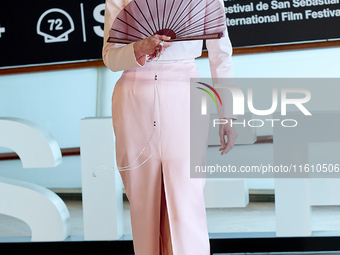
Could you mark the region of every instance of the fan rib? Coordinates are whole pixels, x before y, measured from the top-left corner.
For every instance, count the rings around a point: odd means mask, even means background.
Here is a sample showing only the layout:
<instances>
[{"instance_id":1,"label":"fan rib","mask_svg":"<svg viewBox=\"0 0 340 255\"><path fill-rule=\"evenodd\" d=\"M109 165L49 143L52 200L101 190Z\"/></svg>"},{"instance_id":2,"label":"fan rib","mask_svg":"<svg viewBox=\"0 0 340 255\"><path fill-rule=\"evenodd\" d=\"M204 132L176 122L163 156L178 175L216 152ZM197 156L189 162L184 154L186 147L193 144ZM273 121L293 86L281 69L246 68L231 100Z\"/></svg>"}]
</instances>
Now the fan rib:
<instances>
[{"instance_id":1,"label":"fan rib","mask_svg":"<svg viewBox=\"0 0 340 255\"><path fill-rule=\"evenodd\" d=\"M173 17L172 18L171 23L170 21L169 27L170 27L174 26L172 24L174 23L172 23L178 12L178 11L180 8L183 2L183 0L181 0L181 1Z\"/></svg>"},{"instance_id":2,"label":"fan rib","mask_svg":"<svg viewBox=\"0 0 340 255\"><path fill-rule=\"evenodd\" d=\"M117 17L118 20L122 22L128 26L132 28L138 32L142 34L147 37L149 35L147 35L138 29L128 23ZM129 14L130 15L128 11L124 10Z\"/></svg>"},{"instance_id":3,"label":"fan rib","mask_svg":"<svg viewBox=\"0 0 340 255\"><path fill-rule=\"evenodd\" d=\"M174 23L170 29L174 31L175 31L175 29L178 25L177 21L178 23L178 21L181 17L185 11L192 1L193 0L190 0L186 6L182 11L178 17L178 18L175 23ZM180 22L188 16L186 15L185 15ZM199 3L196 5L197 6ZM191 12L187 13L188 14Z\"/></svg>"},{"instance_id":4,"label":"fan rib","mask_svg":"<svg viewBox=\"0 0 340 255\"><path fill-rule=\"evenodd\" d=\"M135 18L134 18L132 14L130 14L126 9L125 12L129 14L131 17L132 18L142 27L143 27L146 32L150 35L152 35L139 21ZM137 31L140 31L140 32L141 33L147 37L149 36L147 35L142 32L140 30L138 30L135 28Z\"/></svg>"},{"instance_id":5,"label":"fan rib","mask_svg":"<svg viewBox=\"0 0 340 255\"><path fill-rule=\"evenodd\" d=\"M172 29L174 30L178 29L185 25L185 21L182 25L181 23L186 17L185 15L179 23L178 21L178 24ZM201 10L194 15L190 17L189 18L187 21L187 22L191 20L193 18L200 12L203 10L203 9ZM188 14L190 14L199 4L198 2L195 7L192 9L191 10Z\"/></svg>"},{"instance_id":6,"label":"fan rib","mask_svg":"<svg viewBox=\"0 0 340 255\"><path fill-rule=\"evenodd\" d=\"M209 30L210 29L218 27L225 26L225 24L219 24L221 25L216 25L211 27L207 27L203 29L193 31L185 34L186 35L194 34L198 32L205 31Z\"/></svg>"},{"instance_id":7,"label":"fan rib","mask_svg":"<svg viewBox=\"0 0 340 255\"><path fill-rule=\"evenodd\" d=\"M196 35L192 36L186 36L181 38L169 40L172 42L173 41L182 41L195 40L199 40L216 39L220 39L223 35L223 33L216 33L212 34L208 34L195 36Z\"/></svg>"},{"instance_id":8,"label":"fan rib","mask_svg":"<svg viewBox=\"0 0 340 255\"><path fill-rule=\"evenodd\" d=\"M159 15L158 0L156 0L156 8L157 12L158 26L158 31L161 30L160 21Z\"/></svg>"},{"instance_id":9,"label":"fan rib","mask_svg":"<svg viewBox=\"0 0 340 255\"><path fill-rule=\"evenodd\" d=\"M162 28L166 28L164 26L164 21L166 6L166 2L168 1L165 0L164 4L163 13L163 17Z\"/></svg>"},{"instance_id":10,"label":"fan rib","mask_svg":"<svg viewBox=\"0 0 340 255\"><path fill-rule=\"evenodd\" d=\"M206 7L207 7L213 3L213 1L209 3L195 14L191 17L188 21L198 15L201 11L206 9ZM203 17L190 24L188 27L186 27L187 28L198 22L200 20L204 19L207 15ZM218 8L214 10L214 12L218 10ZM184 24L186 23L182 24L182 26L186 25ZM178 28L176 27L176 29L180 29ZM181 31L184 29L180 30ZM185 30L185 26L184 28Z\"/></svg>"},{"instance_id":11,"label":"fan rib","mask_svg":"<svg viewBox=\"0 0 340 255\"><path fill-rule=\"evenodd\" d=\"M173 0L172 3L168 16L167 21L165 27L168 27L168 24L171 12L172 12L173 7L176 0Z\"/></svg>"},{"instance_id":12,"label":"fan rib","mask_svg":"<svg viewBox=\"0 0 340 255\"><path fill-rule=\"evenodd\" d=\"M117 30L113 28L110 29L112 30L123 34L127 34L126 35L134 37L141 40L144 39L131 34Z\"/></svg>"},{"instance_id":13,"label":"fan rib","mask_svg":"<svg viewBox=\"0 0 340 255\"><path fill-rule=\"evenodd\" d=\"M194 29L201 26L200 24L196 26L191 28L184 31L183 32L184 29L181 30L183 31L178 31L179 36L180 35L184 33ZM221 17L218 17L205 23L204 24L204 25L208 25L207 24L216 20L220 18Z\"/></svg>"},{"instance_id":14,"label":"fan rib","mask_svg":"<svg viewBox=\"0 0 340 255\"><path fill-rule=\"evenodd\" d=\"M144 0L146 1L150 16L154 25L155 29L156 32L157 30L157 26L156 28L155 22L153 18L153 16L149 6L148 0Z\"/></svg>"},{"instance_id":15,"label":"fan rib","mask_svg":"<svg viewBox=\"0 0 340 255\"><path fill-rule=\"evenodd\" d=\"M151 36L152 35L156 33L155 32L148 21L144 14L140 8L136 1L134 1L134 2L142 15L144 19L148 25L152 32Z\"/></svg>"},{"instance_id":16,"label":"fan rib","mask_svg":"<svg viewBox=\"0 0 340 255\"><path fill-rule=\"evenodd\" d=\"M182 29L176 32L180 34L183 30L188 29L187 31L189 30L190 32L190 29L187 28L189 28L199 21L206 18L207 17L212 14L216 12L217 10L218 12L218 8L214 10L208 14L201 18L195 21L189 25L189 26ZM220 18L221 17L218 17L214 19L207 22L204 22L203 26L204 25L205 25L212 21L213 21Z\"/></svg>"}]
</instances>

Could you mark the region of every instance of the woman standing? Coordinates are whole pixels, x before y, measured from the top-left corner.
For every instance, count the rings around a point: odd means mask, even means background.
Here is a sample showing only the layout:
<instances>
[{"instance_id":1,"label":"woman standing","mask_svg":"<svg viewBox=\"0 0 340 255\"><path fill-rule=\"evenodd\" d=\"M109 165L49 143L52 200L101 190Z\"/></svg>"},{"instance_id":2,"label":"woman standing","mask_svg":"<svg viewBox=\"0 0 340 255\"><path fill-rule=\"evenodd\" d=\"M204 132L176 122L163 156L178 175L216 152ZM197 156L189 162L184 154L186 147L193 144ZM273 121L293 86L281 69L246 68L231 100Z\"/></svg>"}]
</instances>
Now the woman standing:
<instances>
[{"instance_id":1,"label":"woman standing","mask_svg":"<svg viewBox=\"0 0 340 255\"><path fill-rule=\"evenodd\" d=\"M129 198L134 249L136 255L210 255L210 249L203 192L205 184L205 178L190 178L190 100L190 78L198 78L199 74L195 64L195 58L200 56L202 52L202 41L165 42L171 38L165 36L155 35L127 45L107 43L111 26L117 15L131 0L106 0L105 16L103 59L106 66L113 71L125 71L115 86L112 98L112 118L114 131L116 138L116 159L118 167L127 166L131 170L120 171L128 200ZM225 36L217 40L207 40L212 78L226 78L232 76L232 64L231 59L232 47L226 30ZM227 125L220 125L221 149L221 154L227 153L233 146L237 136L234 128ZM219 111L219 117L228 118L232 117L230 102L225 102L226 107ZM156 51L164 40L163 51L158 60L148 60L148 56ZM204 126L202 130L206 132L208 127ZM224 139L226 134L228 138L228 143ZM154 88L157 81L157 92Z\"/></svg>"}]
</instances>

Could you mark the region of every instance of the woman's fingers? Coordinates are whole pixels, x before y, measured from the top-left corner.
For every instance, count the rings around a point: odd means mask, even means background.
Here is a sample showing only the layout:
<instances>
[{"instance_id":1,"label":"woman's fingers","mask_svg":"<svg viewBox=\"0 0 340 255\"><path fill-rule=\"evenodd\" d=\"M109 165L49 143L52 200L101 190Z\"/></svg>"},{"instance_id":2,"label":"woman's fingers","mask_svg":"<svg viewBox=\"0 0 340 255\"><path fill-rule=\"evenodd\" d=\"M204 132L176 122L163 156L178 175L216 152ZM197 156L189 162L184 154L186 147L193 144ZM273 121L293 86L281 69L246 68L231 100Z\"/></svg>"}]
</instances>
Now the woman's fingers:
<instances>
[{"instance_id":1,"label":"woman's fingers","mask_svg":"<svg viewBox=\"0 0 340 255\"><path fill-rule=\"evenodd\" d=\"M166 48L170 47L172 43L173 42L164 42L164 43L163 47Z\"/></svg>"},{"instance_id":2,"label":"woman's fingers","mask_svg":"<svg viewBox=\"0 0 340 255\"><path fill-rule=\"evenodd\" d=\"M166 41L168 41L172 38L170 37L165 35L161 35L155 34L154 37L157 38L157 39L163 41L161 40Z\"/></svg>"},{"instance_id":3,"label":"woman's fingers","mask_svg":"<svg viewBox=\"0 0 340 255\"><path fill-rule=\"evenodd\" d=\"M150 55L154 53L156 51L161 49L163 50L171 46L171 42L166 42L171 39L170 37L163 35L161 35L155 34L144 39L136 42L134 45L135 54L137 59L146 55ZM161 48L160 45L161 41L164 41L163 45Z\"/></svg>"},{"instance_id":4,"label":"woman's fingers","mask_svg":"<svg viewBox=\"0 0 340 255\"><path fill-rule=\"evenodd\" d=\"M164 35L159 35L157 34L153 36L159 40L160 41L156 44L159 45L160 42L163 41L164 41L163 46L164 49L170 47L172 43L170 42L166 42L168 41L172 38L171 37Z\"/></svg>"},{"instance_id":5,"label":"woman's fingers","mask_svg":"<svg viewBox=\"0 0 340 255\"><path fill-rule=\"evenodd\" d=\"M219 150L219 151L223 151L221 153L221 155L223 155L227 153L233 148L238 135L236 131L235 127L227 124L222 124L224 125L220 125L219 132L221 146ZM225 136L227 136L227 143L225 140ZM229 123L231 122L229 121L228 121Z\"/></svg>"}]
</instances>

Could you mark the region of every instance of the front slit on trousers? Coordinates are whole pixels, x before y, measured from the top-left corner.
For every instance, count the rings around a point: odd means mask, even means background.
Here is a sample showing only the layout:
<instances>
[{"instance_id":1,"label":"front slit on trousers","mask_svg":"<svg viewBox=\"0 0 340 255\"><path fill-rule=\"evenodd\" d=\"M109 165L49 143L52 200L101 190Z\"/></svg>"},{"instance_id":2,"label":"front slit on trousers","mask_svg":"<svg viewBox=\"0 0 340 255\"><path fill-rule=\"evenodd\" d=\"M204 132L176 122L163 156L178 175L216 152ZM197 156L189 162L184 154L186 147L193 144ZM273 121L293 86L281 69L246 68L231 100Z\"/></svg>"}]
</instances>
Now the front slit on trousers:
<instances>
[{"instance_id":1,"label":"front slit on trousers","mask_svg":"<svg viewBox=\"0 0 340 255\"><path fill-rule=\"evenodd\" d=\"M161 193L160 214L160 255L173 255L170 227L168 213L167 206L166 197L164 189L163 168L161 164Z\"/></svg>"}]
</instances>

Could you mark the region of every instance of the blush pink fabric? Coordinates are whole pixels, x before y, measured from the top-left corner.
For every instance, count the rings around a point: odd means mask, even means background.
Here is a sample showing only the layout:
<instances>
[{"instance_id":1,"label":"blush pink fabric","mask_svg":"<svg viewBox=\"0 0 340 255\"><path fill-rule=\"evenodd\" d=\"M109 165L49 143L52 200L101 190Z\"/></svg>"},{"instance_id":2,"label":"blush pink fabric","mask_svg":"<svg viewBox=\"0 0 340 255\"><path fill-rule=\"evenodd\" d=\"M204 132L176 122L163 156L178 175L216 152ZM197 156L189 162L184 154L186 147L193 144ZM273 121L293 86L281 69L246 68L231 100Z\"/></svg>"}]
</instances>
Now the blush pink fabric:
<instances>
[{"instance_id":1,"label":"blush pink fabric","mask_svg":"<svg viewBox=\"0 0 340 255\"><path fill-rule=\"evenodd\" d=\"M146 163L135 169L120 172L130 204L130 209L135 255L210 255L210 250L205 207L203 194L205 183L205 178L190 178L190 78L198 78L199 74L194 59L202 54L202 41L175 42L161 56L158 63L158 79L157 83L160 100L160 110L156 101L156 125L155 132L148 143L154 127L154 79L156 67L156 61L147 61L144 65L140 65L135 59L133 47L133 43L127 45L107 43L110 28L114 19L129 0L107 0L105 14L103 60L107 67L114 71L125 70L115 86L112 98L112 118L114 131L116 138L116 158L118 167L126 166L133 163L146 144L145 150L132 166L136 166L152 155ZM226 30L226 36L219 40L211 40L207 42L211 75L216 78L232 77L231 44ZM220 117L233 117L231 109L231 96L224 91L219 93L223 102L223 108L217 110ZM207 144L207 123L196 126L200 129L202 142L197 155L197 160L204 161ZM161 121L157 119L160 111ZM159 136L160 142L157 148Z\"/></svg>"},{"instance_id":2,"label":"blush pink fabric","mask_svg":"<svg viewBox=\"0 0 340 255\"><path fill-rule=\"evenodd\" d=\"M160 101L160 124L157 113L156 124L156 131L142 155L132 166L138 166L156 150L150 159L139 168L120 172L130 204L131 221L135 252L136 255L181 254L209 255L209 239L208 235L203 192L206 179L200 178L190 178L190 87L190 77L198 77L198 72L194 62L169 64L165 63L158 63L158 86ZM156 64L148 62L143 68L137 68L125 72L115 86L112 101L112 112L114 132L116 137L116 152L117 166L126 166L132 164L147 143L153 129L153 86ZM157 148L160 133L161 137L159 145ZM155 108L158 112L158 102ZM208 131L208 126L204 129Z\"/></svg>"}]
</instances>

